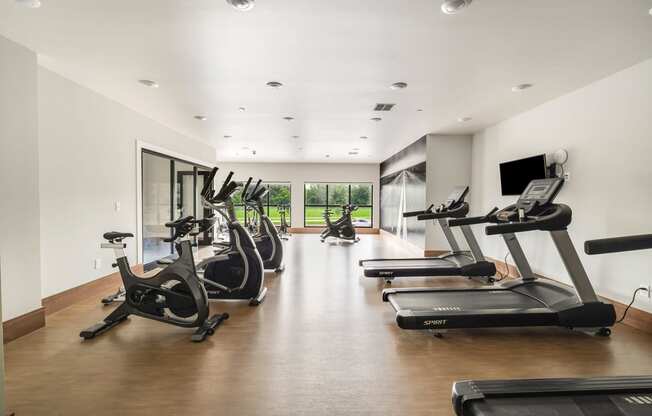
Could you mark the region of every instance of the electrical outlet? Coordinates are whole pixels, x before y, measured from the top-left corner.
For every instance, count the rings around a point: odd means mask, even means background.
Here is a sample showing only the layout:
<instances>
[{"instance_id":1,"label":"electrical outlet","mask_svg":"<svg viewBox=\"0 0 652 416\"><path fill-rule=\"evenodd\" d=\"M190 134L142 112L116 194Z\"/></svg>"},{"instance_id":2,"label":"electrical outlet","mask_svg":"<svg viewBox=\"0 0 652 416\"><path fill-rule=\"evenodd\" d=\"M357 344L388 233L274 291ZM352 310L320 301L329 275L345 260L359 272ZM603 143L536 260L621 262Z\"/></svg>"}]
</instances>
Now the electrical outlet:
<instances>
[{"instance_id":1,"label":"electrical outlet","mask_svg":"<svg viewBox=\"0 0 652 416\"><path fill-rule=\"evenodd\" d=\"M647 292L647 297L648 299L652 299L652 284L645 283L641 283L643 284L640 284L639 288Z\"/></svg>"},{"instance_id":2,"label":"electrical outlet","mask_svg":"<svg viewBox=\"0 0 652 416\"><path fill-rule=\"evenodd\" d=\"M566 182L568 182L570 179L570 172L564 172L563 177Z\"/></svg>"},{"instance_id":3,"label":"electrical outlet","mask_svg":"<svg viewBox=\"0 0 652 416\"><path fill-rule=\"evenodd\" d=\"M101 269L102 263L100 258L94 260L94 268L97 269Z\"/></svg>"},{"instance_id":4,"label":"electrical outlet","mask_svg":"<svg viewBox=\"0 0 652 416\"><path fill-rule=\"evenodd\" d=\"M119 212L121 208L121 204L120 201L115 201L114 206L115 212Z\"/></svg>"}]
</instances>

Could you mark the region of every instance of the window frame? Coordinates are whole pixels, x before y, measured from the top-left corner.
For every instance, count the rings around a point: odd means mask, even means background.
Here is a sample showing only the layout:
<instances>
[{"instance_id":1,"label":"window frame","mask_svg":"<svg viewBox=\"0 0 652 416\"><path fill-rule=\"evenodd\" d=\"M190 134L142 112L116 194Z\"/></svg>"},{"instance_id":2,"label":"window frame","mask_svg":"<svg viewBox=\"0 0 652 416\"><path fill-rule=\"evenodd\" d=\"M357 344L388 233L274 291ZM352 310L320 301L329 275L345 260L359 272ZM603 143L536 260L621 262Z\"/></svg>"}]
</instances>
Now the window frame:
<instances>
[{"instance_id":1,"label":"window frame","mask_svg":"<svg viewBox=\"0 0 652 416\"><path fill-rule=\"evenodd\" d=\"M287 218L291 224L292 210L291 211L292 190L292 186L291 182L281 181L271 181L267 182L263 181L261 184L268 189L264 204L265 213L270 219L274 225L281 225L276 223L269 217L270 209L270 198L269 185L281 185L285 186L289 189L289 193L290 199L288 206L288 214ZM248 211L245 207L244 203L234 204L234 209L242 208L244 212L243 219L245 225L248 220Z\"/></svg>"},{"instance_id":2,"label":"window frame","mask_svg":"<svg viewBox=\"0 0 652 416\"><path fill-rule=\"evenodd\" d=\"M373 182L337 182L315 181L313 182L304 182L304 228L324 228L326 225L307 225L306 220L306 208L311 207L325 207L326 209L335 208L341 208L340 204L333 205L329 203L329 185L347 185L348 189L348 204L351 204L351 188L355 185L367 185L371 188L370 199L370 205L356 205L360 208L370 208L370 222L368 226L356 226L356 228L373 228L374 220L374 187ZM306 189L306 185L325 185L326 189L325 204L307 204Z\"/></svg>"}]
</instances>

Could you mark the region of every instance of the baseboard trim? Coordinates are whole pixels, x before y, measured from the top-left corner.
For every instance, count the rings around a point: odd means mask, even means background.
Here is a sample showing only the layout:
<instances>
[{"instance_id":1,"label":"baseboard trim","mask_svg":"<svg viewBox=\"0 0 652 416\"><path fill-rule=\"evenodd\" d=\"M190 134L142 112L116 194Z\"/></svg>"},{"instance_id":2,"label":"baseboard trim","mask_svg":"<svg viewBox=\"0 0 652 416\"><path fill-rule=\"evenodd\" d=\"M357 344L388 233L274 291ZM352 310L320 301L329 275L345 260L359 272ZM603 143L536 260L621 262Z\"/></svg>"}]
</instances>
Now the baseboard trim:
<instances>
[{"instance_id":1,"label":"baseboard trim","mask_svg":"<svg viewBox=\"0 0 652 416\"><path fill-rule=\"evenodd\" d=\"M289 228L289 233L300 234L320 234L323 230L323 228L315 227L300 227L296 228ZM379 234L379 228L356 228L356 233L361 234Z\"/></svg>"},{"instance_id":2,"label":"baseboard trim","mask_svg":"<svg viewBox=\"0 0 652 416\"><path fill-rule=\"evenodd\" d=\"M633 305L629 310L626 318L622 323L633 328L652 334L652 314L636 308ZM488 261L494 262L498 273L502 274L511 279L520 277L520 276L515 266L493 258L487 258ZM626 309L627 305L615 300L599 295L600 298L604 301L612 304L615 309L617 317L621 317ZM548 279L561 284L568 285L558 279L538 274L534 275L539 278Z\"/></svg>"},{"instance_id":3,"label":"baseboard trim","mask_svg":"<svg viewBox=\"0 0 652 416\"><path fill-rule=\"evenodd\" d=\"M121 284L120 274L116 272L81 285L42 299L42 307L4 322L3 323L3 343L7 343L30 333L46 325L46 316L66 308L80 301L97 296L98 301L102 297L118 289ZM133 273L143 274L143 265L137 265L132 267Z\"/></svg>"},{"instance_id":4,"label":"baseboard trim","mask_svg":"<svg viewBox=\"0 0 652 416\"><path fill-rule=\"evenodd\" d=\"M42 301L46 316L68 307L75 303L94 296L100 298L107 295L112 292L116 291L121 285L121 280L119 272L116 272L81 285L45 298ZM132 271L137 274L143 274L143 265L132 266Z\"/></svg>"},{"instance_id":5,"label":"baseboard trim","mask_svg":"<svg viewBox=\"0 0 652 416\"><path fill-rule=\"evenodd\" d=\"M35 310L19 316L4 322L3 323L3 343L5 344L39 329L45 326L45 307L41 307Z\"/></svg>"}]
</instances>

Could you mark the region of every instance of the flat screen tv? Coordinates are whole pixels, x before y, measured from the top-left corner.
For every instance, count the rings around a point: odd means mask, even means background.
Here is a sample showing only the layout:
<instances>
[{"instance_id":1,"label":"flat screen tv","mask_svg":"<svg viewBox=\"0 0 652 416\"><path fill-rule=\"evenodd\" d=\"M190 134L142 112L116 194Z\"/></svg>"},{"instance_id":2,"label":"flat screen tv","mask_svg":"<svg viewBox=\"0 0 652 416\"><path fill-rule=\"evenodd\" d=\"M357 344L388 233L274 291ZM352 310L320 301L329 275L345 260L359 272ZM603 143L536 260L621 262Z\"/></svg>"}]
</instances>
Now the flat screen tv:
<instances>
[{"instance_id":1,"label":"flat screen tv","mask_svg":"<svg viewBox=\"0 0 652 416\"><path fill-rule=\"evenodd\" d=\"M520 195L525 189L531 180L538 179L542 179L546 178L546 159L545 154L535 156L517 160L505 162L500 164L500 172L502 195Z\"/></svg>"}]
</instances>

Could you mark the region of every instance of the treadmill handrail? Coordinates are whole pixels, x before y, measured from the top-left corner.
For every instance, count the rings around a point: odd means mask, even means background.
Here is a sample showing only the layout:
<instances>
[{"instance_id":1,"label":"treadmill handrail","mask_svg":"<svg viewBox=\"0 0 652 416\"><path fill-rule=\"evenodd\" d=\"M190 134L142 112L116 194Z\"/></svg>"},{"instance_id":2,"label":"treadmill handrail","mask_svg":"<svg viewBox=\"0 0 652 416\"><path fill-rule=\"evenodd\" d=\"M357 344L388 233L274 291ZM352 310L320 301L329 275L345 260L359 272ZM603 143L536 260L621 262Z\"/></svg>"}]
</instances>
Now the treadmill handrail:
<instances>
[{"instance_id":1,"label":"treadmill handrail","mask_svg":"<svg viewBox=\"0 0 652 416\"><path fill-rule=\"evenodd\" d=\"M418 215L417 217L418 221L439 219L454 218L461 218L466 216L469 211L469 204L465 202L458 207L454 209L440 212L434 212L426 214Z\"/></svg>"},{"instance_id":2,"label":"treadmill handrail","mask_svg":"<svg viewBox=\"0 0 652 416\"><path fill-rule=\"evenodd\" d=\"M652 234L647 234L643 235L638 235L610 238L591 240L586 241L584 246L586 254L590 255L622 252L648 249L652 249Z\"/></svg>"},{"instance_id":3,"label":"treadmill handrail","mask_svg":"<svg viewBox=\"0 0 652 416\"><path fill-rule=\"evenodd\" d=\"M491 217L494 213L498 211L498 207L494 207L489 213L483 216L471 217L451 219L447 222L450 227L467 225L471 225L487 223L492 221Z\"/></svg>"},{"instance_id":4,"label":"treadmill handrail","mask_svg":"<svg viewBox=\"0 0 652 416\"><path fill-rule=\"evenodd\" d=\"M431 204L426 210L418 211L403 212L403 216L404 218L413 217L426 214L431 213L433 208L434 208L434 204Z\"/></svg>"}]
</instances>

